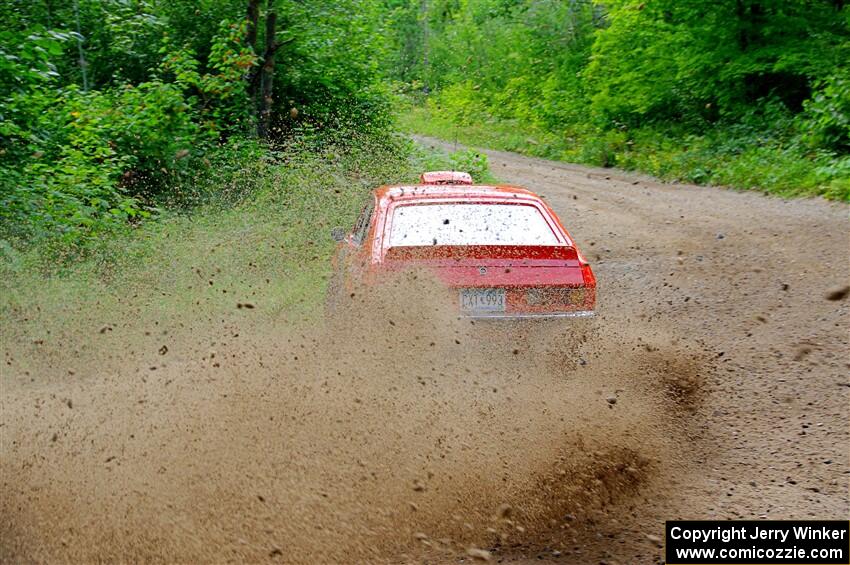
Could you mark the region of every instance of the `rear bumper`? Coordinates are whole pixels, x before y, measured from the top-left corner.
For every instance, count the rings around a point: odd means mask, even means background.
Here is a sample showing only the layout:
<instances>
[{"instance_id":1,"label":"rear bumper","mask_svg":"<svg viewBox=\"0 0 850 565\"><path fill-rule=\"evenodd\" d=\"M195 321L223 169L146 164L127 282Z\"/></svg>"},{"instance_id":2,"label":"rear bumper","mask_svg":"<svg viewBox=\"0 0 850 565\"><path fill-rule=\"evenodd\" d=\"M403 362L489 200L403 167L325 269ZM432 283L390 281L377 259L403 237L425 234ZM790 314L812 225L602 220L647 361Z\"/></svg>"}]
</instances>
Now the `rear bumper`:
<instances>
[{"instance_id":1,"label":"rear bumper","mask_svg":"<svg viewBox=\"0 0 850 565\"><path fill-rule=\"evenodd\" d=\"M507 320L530 319L578 318L590 318L595 316L595 311L591 310L583 310L583 311L540 313L526 313L518 312L514 313L502 312L482 312L478 313L472 312L462 312L460 317L475 319L500 319Z\"/></svg>"}]
</instances>

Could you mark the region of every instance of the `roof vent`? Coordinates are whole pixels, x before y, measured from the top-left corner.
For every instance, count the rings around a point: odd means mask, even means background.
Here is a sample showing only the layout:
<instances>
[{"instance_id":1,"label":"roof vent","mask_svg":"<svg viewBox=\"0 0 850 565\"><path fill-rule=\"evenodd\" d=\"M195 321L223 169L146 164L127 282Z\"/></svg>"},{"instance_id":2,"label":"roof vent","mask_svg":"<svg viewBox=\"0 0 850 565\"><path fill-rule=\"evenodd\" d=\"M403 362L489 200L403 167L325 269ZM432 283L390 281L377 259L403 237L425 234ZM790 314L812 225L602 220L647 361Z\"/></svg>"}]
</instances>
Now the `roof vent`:
<instances>
[{"instance_id":1,"label":"roof vent","mask_svg":"<svg viewBox=\"0 0 850 565\"><path fill-rule=\"evenodd\" d=\"M474 183L470 174L465 172L451 171L431 171L429 172L423 172L420 177L421 183L427 185L470 185Z\"/></svg>"}]
</instances>

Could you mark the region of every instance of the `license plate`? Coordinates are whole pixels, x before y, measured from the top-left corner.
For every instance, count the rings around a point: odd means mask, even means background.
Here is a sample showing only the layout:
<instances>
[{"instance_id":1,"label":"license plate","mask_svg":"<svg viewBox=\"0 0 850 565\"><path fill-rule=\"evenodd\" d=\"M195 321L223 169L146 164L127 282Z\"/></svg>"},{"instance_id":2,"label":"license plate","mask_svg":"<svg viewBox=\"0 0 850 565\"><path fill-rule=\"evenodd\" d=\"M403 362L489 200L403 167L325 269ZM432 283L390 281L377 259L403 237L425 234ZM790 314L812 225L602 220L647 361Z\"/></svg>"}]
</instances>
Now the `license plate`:
<instances>
[{"instance_id":1,"label":"license plate","mask_svg":"<svg viewBox=\"0 0 850 565\"><path fill-rule=\"evenodd\" d=\"M494 288L492 289L464 289L460 290L460 302L461 310L465 312L505 312L505 290L502 288Z\"/></svg>"}]
</instances>

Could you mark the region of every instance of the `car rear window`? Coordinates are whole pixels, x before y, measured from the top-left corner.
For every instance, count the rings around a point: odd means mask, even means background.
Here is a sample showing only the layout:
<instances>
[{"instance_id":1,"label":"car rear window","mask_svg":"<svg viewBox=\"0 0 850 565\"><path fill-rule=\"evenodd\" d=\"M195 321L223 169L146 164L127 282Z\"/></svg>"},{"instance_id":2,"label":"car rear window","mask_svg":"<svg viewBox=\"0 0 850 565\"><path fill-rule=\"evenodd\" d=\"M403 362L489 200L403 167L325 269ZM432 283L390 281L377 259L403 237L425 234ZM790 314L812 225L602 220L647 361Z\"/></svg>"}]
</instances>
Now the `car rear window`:
<instances>
[{"instance_id":1,"label":"car rear window","mask_svg":"<svg viewBox=\"0 0 850 565\"><path fill-rule=\"evenodd\" d=\"M390 238L390 247L436 245L551 245L560 243L539 209L531 205L515 204L492 204L442 203L435 204L401 205L394 209Z\"/></svg>"}]
</instances>

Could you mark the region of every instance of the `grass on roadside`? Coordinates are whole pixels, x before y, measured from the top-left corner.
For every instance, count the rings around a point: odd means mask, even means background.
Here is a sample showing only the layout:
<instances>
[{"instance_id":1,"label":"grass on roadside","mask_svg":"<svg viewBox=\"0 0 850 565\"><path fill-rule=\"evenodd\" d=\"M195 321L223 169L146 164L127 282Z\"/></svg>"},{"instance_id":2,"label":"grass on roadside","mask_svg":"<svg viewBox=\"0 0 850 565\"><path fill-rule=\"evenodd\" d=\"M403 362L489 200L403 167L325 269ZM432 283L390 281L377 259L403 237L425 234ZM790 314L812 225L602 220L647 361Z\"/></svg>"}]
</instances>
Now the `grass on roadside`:
<instances>
[{"instance_id":1,"label":"grass on roadside","mask_svg":"<svg viewBox=\"0 0 850 565\"><path fill-rule=\"evenodd\" d=\"M137 228L102 238L82 259L63 260L54 250L36 247L22 251L6 247L0 255L0 318L3 322L2 342L31 342L49 334L55 341L82 327L91 333L116 318L135 318L146 326L178 326L190 311L212 323L222 323L236 314L239 304L250 304L253 320L278 323L311 315L321 308L334 245L329 232L335 226L351 227L368 191L383 183L414 182L421 170L467 166L476 175L488 176L486 158L464 152L449 156L420 148L405 139L397 138L386 143L367 139L345 146L333 145L308 149L295 145L260 160L246 163L243 181L250 184L251 193L233 206L206 205L184 213L167 212Z\"/></svg>"},{"instance_id":2,"label":"grass on roadside","mask_svg":"<svg viewBox=\"0 0 850 565\"><path fill-rule=\"evenodd\" d=\"M397 120L400 130L450 140L456 140L466 145L510 151L543 158L644 172L664 180L726 186L738 189L755 189L785 197L822 195L828 199L850 201L850 155L840 158L830 154L803 155L799 148L749 132L739 133L719 130L702 135L674 135L647 127L629 132L583 130L556 132L548 131L514 120L504 120L481 114L481 120L459 124L449 111L429 102L425 105L402 105Z\"/></svg>"}]
</instances>

